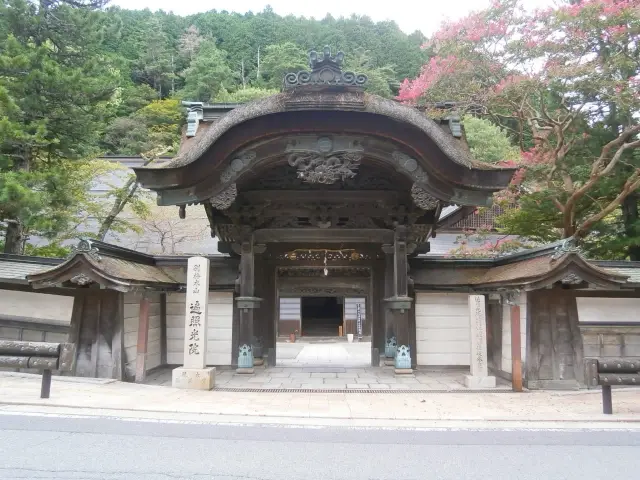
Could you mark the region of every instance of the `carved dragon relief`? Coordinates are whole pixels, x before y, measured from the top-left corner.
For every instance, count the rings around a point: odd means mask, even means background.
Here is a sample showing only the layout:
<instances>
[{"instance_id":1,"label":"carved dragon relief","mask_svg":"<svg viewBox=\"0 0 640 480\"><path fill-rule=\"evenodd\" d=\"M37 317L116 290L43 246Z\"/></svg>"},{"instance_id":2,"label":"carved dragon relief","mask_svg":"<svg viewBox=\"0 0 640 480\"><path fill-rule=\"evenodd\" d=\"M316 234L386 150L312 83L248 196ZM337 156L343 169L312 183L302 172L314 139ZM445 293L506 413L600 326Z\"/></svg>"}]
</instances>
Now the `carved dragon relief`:
<instances>
[{"instance_id":1,"label":"carved dragon relief","mask_svg":"<svg viewBox=\"0 0 640 480\"><path fill-rule=\"evenodd\" d=\"M288 156L288 165L297 168L298 177L307 183L333 184L340 180L344 181L355 176L364 152L364 148L360 140L347 137L339 137L335 143L333 138L325 136L312 140L306 137L291 140L287 145L285 151Z\"/></svg>"}]
</instances>

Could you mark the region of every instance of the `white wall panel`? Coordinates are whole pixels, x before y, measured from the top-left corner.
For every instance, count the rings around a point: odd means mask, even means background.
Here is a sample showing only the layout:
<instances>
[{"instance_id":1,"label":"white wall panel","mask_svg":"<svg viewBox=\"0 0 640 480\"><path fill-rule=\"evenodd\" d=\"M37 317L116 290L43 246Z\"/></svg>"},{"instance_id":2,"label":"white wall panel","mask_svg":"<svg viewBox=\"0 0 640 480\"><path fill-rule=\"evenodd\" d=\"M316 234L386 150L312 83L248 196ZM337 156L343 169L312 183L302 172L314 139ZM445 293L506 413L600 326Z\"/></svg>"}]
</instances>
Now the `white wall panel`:
<instances>
[{"instance_id":1,"label":"white wall panel","mask_svg":"<svg viewBox=\"0 0 640 480\"><path fill-rule=\"evenodd\" d=\"M416 297L416 360L418 365L470 365L470 347L468 295L461 293L435 293L417 292Z\"/></svg>"},{"instance_id":2,"label":"white wall panel","mask_svg":"<svg viewBox=\"0 0 640 480\"><path fill-rule=\"evenodd\" d=\"M576 297L579 321L580 323L600 322L613 322L620 323L640 321L640 298L614 298L592 297Z\"/></svg>"}]
</instances>

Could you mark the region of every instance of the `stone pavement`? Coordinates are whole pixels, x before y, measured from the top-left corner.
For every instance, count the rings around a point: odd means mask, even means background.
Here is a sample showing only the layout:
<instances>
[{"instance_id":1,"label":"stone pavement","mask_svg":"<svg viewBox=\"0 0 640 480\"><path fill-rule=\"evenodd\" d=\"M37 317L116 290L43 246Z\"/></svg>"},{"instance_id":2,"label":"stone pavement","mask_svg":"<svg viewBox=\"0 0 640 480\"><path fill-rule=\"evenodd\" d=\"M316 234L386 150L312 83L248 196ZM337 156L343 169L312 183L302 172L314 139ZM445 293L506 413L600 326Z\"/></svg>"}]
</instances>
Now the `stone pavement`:
<instances>
[{"instance_id":1,"label":"stone pavement","mask_svg":"<svg viewBox=\"0 0 640 480\"><path fill-rule=\"evenodd\" d=\"M236 374L235 370L218 370L216 376L215 389L260 389L264 390L277 389L354 390L379 390L444 391L469 390L463 383L463 376L468 373L468 368L421 369L407 375L395 375L393 367L367 367L357 368L343 367L302 366L298 367L255 367L255 375ZM157 371L148 376L146 383L153 385L171 386L171 368ZM510 383L499 378L496 390L511 390Z\"/></svg>"},{"instance_id":2,"label":"stone pavement","mask_svg":"<svg viewBox=\"0 0 640 480\"><path fill-rule=\"evenodd\" d=\"M336 337L329 338L317 337L303 338L293 343L279 341L276 346L277 366L302 367L335 366L356 368L371 366L371 342L359 342L349 343Z\"/></svg>"},{"instance_id":3,"label":"stone pavement","mask_svg":"<svg viewBox=\"0 0 640 480\"><path fill-rule=\"evenodd\" d=\"M371 342L348 343L344 341L339 340L318 338L294 342L277 342L277 351L276 367L256 367L253 375L236 374L234 369L217 369L215 389L266 390L280 389L329 390L387 390L438 391L467 390L463 383L464 375L469 373L468 367L458 368L433 368L416 370L413 374L396 376L393 367L371 367ZM171 367L154 372L148 376L146 383L153 385L171 386ZM499 378L497 388L510 390L510 383Z\"/></svg>"},{"instance_id":4,"label":"stone pavement","mask_svg":"<svg viewBox=\"0 0 640 480\"><path fill-rule=\"evenodd\" d=\"M67 412L71 414L126 416L137 418L150 418L202 420L206 416L216 416L217 421L268 422L320 424L323 419L337 425L358 425L412 426L424 421L472 422L476 421L521 422L554 422L637 422L640 429L640 388L614 389L613 393L614 415L602 415L601 394L597 391L559 392L541 391L518 393L509 392L479 393L450 392L446 393L421 393L409 391L365 394L354 391L339 393L295 393L208 391L183 390L151 385L144 385L105 380L59 377L53 377L51 399L39 399L40 375L0 372L0 413L19 412Z\"/></svg>"}]
</instances>

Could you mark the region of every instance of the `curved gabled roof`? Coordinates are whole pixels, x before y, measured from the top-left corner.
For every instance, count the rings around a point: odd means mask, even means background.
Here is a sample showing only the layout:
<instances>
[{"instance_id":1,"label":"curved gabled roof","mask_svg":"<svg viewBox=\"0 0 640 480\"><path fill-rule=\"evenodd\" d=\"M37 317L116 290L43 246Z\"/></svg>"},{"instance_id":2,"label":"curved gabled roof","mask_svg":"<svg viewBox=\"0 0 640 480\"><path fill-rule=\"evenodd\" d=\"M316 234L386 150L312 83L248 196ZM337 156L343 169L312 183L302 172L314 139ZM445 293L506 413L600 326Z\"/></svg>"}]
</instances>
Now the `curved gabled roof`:
<instances>
[{"instance_id":1,"label":"curved gabled roof","mask_svg":"<svg viewBox=\"0 0 640 480\"><path fill-rule=\"evenodd\" d=\"M179 288L179 283L161 268L156 266L151 257L139 261L102 254L98 249L93 246L91 241L82 240L75 252L66 261L49 269L27 275L27 279L33 288L42 288L60 285L68 282L76 286L87 286L98 283L101 287L123 292L127 292L139 288L150 287L171 290ZM142 258L143 255L133 252Z\"/></svg>"},{"instance_id":2,"label":"curved gabled roof","mask_svg":"<svg viewBox=\"0 0 640 480\"><path fill-rule=\"evenodd\" d=\"M442 200L472 205L485 204L492 193L505 188L509 183L514 172L513 168L501 168L474 161L464 142L446 131L436 122L415 109L381 97L361 92L334 90L307 90L299 88L245 104L228 112L208 128L200 128L197 138L188 140L191 145L171 161L142 168L134 168L139 182L145 187L159 192L159 204L175 204L202 201L223 191L228 185L211 188L232 158L251 145L273 138L309 133L358 135L388 142L390 150L395 149L407 158L415 159L419 169L403 172L417 183L424 182L425 187ZM174 193L163 200L163 193L170 190ZM396 163L393 168L401 170Z\"/></svg>"}]
</instances>

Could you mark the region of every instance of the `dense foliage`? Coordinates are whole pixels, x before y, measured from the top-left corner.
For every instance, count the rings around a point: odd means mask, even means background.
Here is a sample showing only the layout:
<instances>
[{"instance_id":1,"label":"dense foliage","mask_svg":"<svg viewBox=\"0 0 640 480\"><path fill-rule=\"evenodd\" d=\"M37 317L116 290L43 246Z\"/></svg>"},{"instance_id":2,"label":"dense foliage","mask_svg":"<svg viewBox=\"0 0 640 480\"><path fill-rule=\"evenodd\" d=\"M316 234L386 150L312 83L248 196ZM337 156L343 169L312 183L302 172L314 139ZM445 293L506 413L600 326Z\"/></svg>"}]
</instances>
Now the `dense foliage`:
<instances>
[{"instance_id":1,"label":"dense foliage","mask_svg":"<svg viewBox=\"0 0 640 480\"><path fill-rule=\"evenodd\" d=\"M177 150L184 115L180 108L180 99L227 102L244 102L278 92L284 72L307 68L308 50L326 45L348 52L349 67L370 75L373 92L388 96L396 94L401 79L416 74L427 55L418 48L425 38L419 33L407 36L392 22L375 23L366 17L315 20L275 15L269 8L260 13L237 14L214 11L183 17L163 12L135 11L105 6L105 0L0 0L0 226L4 234L4 252L23 253L30 238L38 237L59 243L88 215L100 223L96 236L103 237L107 231L130 228L112 214L128 207L143 213L136 184L131 179L122 187L115 188L101 204L86 194L96 174L109 166L96 163L86 168L99 154L142 155L151 162L159 152L170 155Z\"/></svg>"},{"instance_id":2,"label":"dense foliage","mask_svg":"<svg viewBox=\"0 0 640 480\"><path fill-rule=\"evenodd\" d=\"M403 83L399 97L404 102L429 104L443 99L457 101L460 110L485 117L510 132L512 140L520 149L520 157L504 164L520 168L511 188L500 196L499 201L518 204L500 219L507 233L523 235L534 240L547 241L575 236L595 257L640 259L640 223L638 219L638 191L640 187L640 13L637 0L574 0L558 7L532 11L523 10L518 0L494 0L489 8L473 13L458 21L444 24L423 46L432 56L418 76Z\"/></svg>"}]
</instances>

